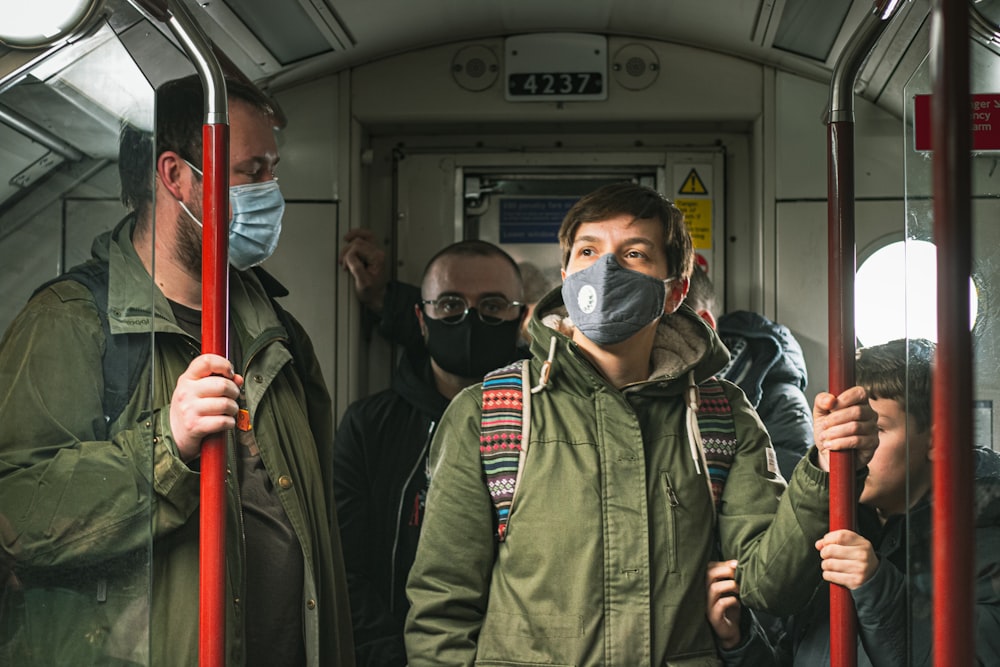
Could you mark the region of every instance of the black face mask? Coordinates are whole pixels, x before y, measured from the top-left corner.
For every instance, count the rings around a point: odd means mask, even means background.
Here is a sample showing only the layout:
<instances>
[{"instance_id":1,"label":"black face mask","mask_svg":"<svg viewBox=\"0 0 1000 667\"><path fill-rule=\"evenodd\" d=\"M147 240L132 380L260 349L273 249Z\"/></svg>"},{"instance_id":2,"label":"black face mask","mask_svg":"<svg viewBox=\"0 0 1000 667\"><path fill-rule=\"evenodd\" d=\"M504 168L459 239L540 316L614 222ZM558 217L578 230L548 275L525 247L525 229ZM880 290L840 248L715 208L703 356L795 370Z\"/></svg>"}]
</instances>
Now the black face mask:
<instances>
[{"instance_id":1,"label":"black face mask","mask_svg":"<svg viewBox=\"0 0 1000 667\"><path fill-rule=\"evenodd\" d=\"M505 366L517 358L517 343L520 332L520 319L505 321L497 325L488 325L482 322L473 307L460 324L450 324L425 316L424 322L428 332L427 347L432 358L442 370L464 378L481 378L490 371Z\"/></svg>"}]
</instances>

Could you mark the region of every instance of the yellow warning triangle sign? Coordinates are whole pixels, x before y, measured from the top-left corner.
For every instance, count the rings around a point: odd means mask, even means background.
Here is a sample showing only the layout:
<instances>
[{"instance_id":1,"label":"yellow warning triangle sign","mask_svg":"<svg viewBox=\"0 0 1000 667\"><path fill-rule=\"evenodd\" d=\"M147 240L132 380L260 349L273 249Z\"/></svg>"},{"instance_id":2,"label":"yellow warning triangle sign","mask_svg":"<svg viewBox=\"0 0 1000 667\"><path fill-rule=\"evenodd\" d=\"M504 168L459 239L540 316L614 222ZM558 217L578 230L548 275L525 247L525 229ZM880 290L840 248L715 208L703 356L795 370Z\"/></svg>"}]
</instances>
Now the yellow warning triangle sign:
<instances>
[{"instance_id":1,"label":"yellow warning triangle sign","mask_svg":"<svg viewBox=\"0 0 1000 667\"><path fill-rule=\"evenodd\" d=\"M696 169L692 169L679 190L678 194L697 195L707 195L708 193L707 189L697 173Z\"/></svg>"}]
</instances>

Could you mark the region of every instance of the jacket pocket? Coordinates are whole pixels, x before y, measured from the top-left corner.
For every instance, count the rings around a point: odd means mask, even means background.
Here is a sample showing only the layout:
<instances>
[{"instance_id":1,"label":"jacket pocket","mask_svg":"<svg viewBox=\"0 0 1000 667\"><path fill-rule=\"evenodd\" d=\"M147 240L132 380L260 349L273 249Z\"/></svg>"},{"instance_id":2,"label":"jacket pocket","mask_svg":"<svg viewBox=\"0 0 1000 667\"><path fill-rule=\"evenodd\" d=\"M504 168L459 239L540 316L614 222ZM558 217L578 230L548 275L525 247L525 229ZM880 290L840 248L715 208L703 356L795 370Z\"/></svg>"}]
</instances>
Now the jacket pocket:
<instances>
[{"instance_id":1,"label":"jacket pocket","mask_svg":"<svg viewBox=\"0 0 1000 667\"><path fill-rule=\"evenodd\" d=\"M677 525L678 519L677 514L680 504L676 490L667 471L660 471L660 482L666 509L666 542L668 546L667 550L667 572L677 573Z\"/></svg>"},{"instance_id":2,"label":"jacket pocket","mask_svg":"<svg viewBox=\"0 0 1000 667\"><path fill-rule=\"evenodd\" d=\"M580 644L585 642L582 616L569 614L515 614L490 611L486 616L477 644L476 665L485 667L517 666L522 667L539 665L564 666L573 665L583 648Z\"/></svg>"},{"instance_id":3,"label":"jacket pocket","mask_svg":"<svg viewBox=\"0 0 1000 667\"><path fill-rule=\"evenodd\" d=\"M478 667L577 667L568 663L552 663L528 662L501 660L477 660L473 663Z\"/></svg>"}]
</instances>

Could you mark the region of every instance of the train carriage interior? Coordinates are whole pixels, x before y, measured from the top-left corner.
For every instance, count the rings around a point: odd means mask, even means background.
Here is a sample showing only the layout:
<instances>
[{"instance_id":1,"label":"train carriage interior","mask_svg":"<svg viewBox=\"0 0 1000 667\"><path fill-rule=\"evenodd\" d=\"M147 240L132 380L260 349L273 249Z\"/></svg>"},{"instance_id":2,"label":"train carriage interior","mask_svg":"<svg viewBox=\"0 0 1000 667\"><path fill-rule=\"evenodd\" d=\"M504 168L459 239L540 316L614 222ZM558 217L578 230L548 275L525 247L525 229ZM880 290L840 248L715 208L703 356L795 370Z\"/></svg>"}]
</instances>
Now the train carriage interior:
<instances>
[{"instance_id":1,"label":"train carriage interior","mask_svg":"<svg viewBox=\"0 0 1000 667\"><path fill-rule=\"evenodd\" d=\"M719 312L753 310L787 326L802 345L809 376L808 399L829 388L829 378L828 143L832 84L861 27L881 12L885 26L848 81L853 91L853 219L856 236L857 292L846 300L855 308L858 347L901 337L936 337L933 152L928 144L933 71L934 7L932 0L570 0L479 2L438 0L99 0L75 15L76 35L63 26L43 28L49 43L31 43L39 30L24 27L38 2L0 1L0 285L0 330L6 330L38 286L91 256L91 239L123 218L117 157L120 129L126 123L152 132L155 88L167 80L197 71L171 23L185 13L208 40L224 72L260 87L281 111L279 180L286 203L280 246L263 266L290 290L282 302L310 332L338 418L352 401L390 385L399 349L372 334L347 273L336 261L346 233L358 228L370 229L386 253L390 278L418 284L426 261L443 245L466 238L484 238L551 273L560 268L556 231L567 208L580 196L605 183L628 179L654 187L684 210L698 252L719 293ZM1000 126L991 119L1000 102L1000 1L971 1L969 86L979 102L973 119L971 304L973 423L974 443L994 450L998 422L1000 338L994 317L1000 306L1000 227L992 223L1000 212Z\"/></svg>"}]
</instances>

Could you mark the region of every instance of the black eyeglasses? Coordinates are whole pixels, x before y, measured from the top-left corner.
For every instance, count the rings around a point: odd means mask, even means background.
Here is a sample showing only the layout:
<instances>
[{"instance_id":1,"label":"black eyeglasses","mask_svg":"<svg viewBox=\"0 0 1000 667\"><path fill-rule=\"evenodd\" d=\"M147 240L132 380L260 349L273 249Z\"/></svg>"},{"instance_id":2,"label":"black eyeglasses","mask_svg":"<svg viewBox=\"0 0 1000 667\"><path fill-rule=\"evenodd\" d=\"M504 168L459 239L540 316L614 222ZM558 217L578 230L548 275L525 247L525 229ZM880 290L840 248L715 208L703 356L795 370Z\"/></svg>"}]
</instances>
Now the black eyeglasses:
<instances>
[{"instance_id":1,"label":"black eyeglasses","mask_svg":"<svg viewBox=\"0 0 1000 667\"><path fill-rule=\"evenodd\" d=\"M473 308L463 297L451 295L432 300L421 300L426 315L448 324L458 324L464 321L469 312ZM482 298L474 308L479 318L484 324L495 326L515 318L525 304L517 301L509 301L500 295ZM514 315L510 314L515 307L518 312Z\"/></svg>"}]
</instances>

